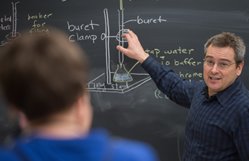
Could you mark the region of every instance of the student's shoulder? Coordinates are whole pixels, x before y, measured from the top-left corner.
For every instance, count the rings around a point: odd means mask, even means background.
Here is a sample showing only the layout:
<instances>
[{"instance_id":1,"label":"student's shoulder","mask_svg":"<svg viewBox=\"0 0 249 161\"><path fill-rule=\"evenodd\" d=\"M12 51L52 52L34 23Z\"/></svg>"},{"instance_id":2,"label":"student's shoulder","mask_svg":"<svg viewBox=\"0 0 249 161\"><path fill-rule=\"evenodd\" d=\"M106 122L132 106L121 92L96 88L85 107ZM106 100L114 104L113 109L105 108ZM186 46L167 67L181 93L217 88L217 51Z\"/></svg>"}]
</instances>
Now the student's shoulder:
<instances>
[{"instance_id":1,"label":"student's shoulder","mask_svg":"<svg viewBox=\"0 0 249 161\"><path fill-rule=\"evenodd\" d=\"M125 160L134 161L159 161L159 159L153 147L146 143L133 140L129 140L121 138L113 138L111 142L112 152L114 160L125 161Z\"/></svg>"},{"instance_id":2,"label":"student's shoulder","mask_svg":"<svg viewBox=\"0 0 249 161\"><path fill-rule=\"evenodd\" d=\"M88 137L93 138L95 139L93 140L103 140L100 142L104 142L105 146L104 151L104 161L159 161L158 157L153 147L146 143L135 140L132 140L121 137L114 136L104 129L99 128L91 131L91 135Z\"/></svg>"},{"instance_id":3,"label":"student's shoulder","mask_svg":"<svg viewBox=\"0 0 249 161\"><path fill-rule=\"evenodd\" d=\"M0 147L0 161L20 161L18 158L15 153L14 153L10 150L5 149Z\"/></svg>"}]
</instances>

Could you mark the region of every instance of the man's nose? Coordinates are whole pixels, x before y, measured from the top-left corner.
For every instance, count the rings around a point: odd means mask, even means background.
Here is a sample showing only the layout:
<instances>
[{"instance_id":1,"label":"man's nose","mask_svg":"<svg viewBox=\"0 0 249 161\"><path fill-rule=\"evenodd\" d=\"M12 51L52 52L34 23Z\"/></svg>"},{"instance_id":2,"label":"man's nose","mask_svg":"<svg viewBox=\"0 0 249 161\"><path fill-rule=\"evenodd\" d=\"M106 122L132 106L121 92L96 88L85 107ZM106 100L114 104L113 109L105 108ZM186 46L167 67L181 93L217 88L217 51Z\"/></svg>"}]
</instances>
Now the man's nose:
<instances>
[{"instance_id":1,"label":"man's nose","mask_svg":"<svg viewBox=\"0 0 249 161\"><path fill-rule=\"evenodd\" d=\"M218 71L218 64L216 63L211 67L211 71L214 73Z\"/></svg>"}]
</instances>

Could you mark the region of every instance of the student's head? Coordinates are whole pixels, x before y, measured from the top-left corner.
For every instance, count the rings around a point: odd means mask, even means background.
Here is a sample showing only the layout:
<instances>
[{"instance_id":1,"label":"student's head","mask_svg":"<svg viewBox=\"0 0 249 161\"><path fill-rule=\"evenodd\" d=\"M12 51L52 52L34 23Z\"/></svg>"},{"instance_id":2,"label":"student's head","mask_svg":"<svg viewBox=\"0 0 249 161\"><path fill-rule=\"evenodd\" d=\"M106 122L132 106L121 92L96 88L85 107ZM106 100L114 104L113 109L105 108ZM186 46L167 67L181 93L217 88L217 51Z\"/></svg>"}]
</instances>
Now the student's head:
<instances>
[{"instance_id":1,"label":"student's head","mask_svg":"<svg viewBox=\"0 0 249 161\"><path fill-rule=\"evenodd\" d=\"M21 36L10 42L3 48L0 54L0 83L1 91L5 97L9 105L22 112L30 123L42 124L50 121L51 117L59 113L64 113L71 110L69 109L83 96L87 96L86 86L88 77L88 62L84 53L76 44L69 42L66 35L59 31L51 28L49 33L33 33L31 34L25 33ZM86 101L86 105L90 104Z\"/></svg>"},{"instance_id":2,"label":"student's head","mask_svg":"<svg viewBox=\"0 0 249 161\"><path fill-rule=\"evenodd\" d=\"M212 37L208 39L204 46L204 80L208 87L209 95L213 95L225 89L230 86L241 73L243 68L245 52L246 48L244 43L242 39L238 36L232 33L227 32L223 32Z\"/></svg>"}]
</instances>

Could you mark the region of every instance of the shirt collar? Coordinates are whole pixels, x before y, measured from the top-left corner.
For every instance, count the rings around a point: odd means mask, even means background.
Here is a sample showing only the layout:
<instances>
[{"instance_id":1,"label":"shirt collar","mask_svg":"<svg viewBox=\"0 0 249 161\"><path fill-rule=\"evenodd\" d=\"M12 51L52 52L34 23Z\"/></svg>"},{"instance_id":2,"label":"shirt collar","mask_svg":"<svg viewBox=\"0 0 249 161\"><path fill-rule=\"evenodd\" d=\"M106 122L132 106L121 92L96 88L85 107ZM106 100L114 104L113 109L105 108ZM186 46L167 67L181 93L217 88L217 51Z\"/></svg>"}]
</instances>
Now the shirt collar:
<instances>
[{"instance_id":1,"label":"shirt collar","mask_svg":"<svg viewBox=\"0 0 249 161\"><path fill-rule=\"evenodd\" d=\"M203 88L202 93L209 101L213 100L214 98L218 98L217 99L222 106L225 106L228 101L229 100L230 100L233 95L241 89L240 87L241 87L242 82L240 77L238 77L229 87L222 91L217 93L216 95L209 97L208 96L208 87L206 86Z\"/></svg>"}]
</instances>

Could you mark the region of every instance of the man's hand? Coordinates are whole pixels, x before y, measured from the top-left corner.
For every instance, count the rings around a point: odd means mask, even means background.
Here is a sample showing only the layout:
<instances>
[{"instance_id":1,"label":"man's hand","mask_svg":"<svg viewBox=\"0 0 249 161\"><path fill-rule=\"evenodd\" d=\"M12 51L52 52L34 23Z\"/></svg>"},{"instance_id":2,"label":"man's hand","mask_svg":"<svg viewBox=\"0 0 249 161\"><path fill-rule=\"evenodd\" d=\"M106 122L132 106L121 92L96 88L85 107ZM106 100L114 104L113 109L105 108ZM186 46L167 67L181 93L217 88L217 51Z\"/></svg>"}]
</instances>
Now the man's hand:
<instances>
[{"instance_id":1,"label":"man's hand","mask_svg":"<svg viewBox=\"0 0 249 161\"><path fill-rule=\"evenodd\" d=\"M137 60L141 63L149 56L149 54L145 52L136 34L130 30L128 30L127 33L125 33L121 36L126 39L128 43L128 47L126 48L123 47L119 45L117 46L117 50L118 50L122 53L131 58Z\"/></svg>"}]
</instances>

